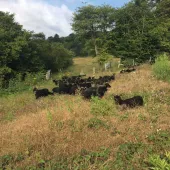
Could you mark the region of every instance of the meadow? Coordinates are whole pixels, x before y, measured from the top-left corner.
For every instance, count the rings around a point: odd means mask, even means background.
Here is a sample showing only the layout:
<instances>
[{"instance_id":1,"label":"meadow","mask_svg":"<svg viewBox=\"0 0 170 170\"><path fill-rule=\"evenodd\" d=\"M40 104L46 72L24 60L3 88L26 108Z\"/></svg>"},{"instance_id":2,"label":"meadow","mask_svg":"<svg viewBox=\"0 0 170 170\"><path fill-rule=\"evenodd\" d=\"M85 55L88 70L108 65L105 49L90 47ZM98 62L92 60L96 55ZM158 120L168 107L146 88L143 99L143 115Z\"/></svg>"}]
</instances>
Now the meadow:
<instances>
[{"instance_id":1,"label":"meadow","mask_svg":"<svg viewBox=\"0 0 170 170\"><path fill-rule=\"evenodd\" d=\"M92 67L96 67L96 76L116 73L116 79L110 83L111 87L104 97L101 99L94 97L89 101L84 99L78 93L76 96L60 95L50 96L36 100L31 88L25 91L8 95L5 95L0 98L0 169L37 169L88 170L139 170L146 169L169 166L170 157L168 154L170 151L170 104L170 87L169 83L156 79L152 72L151 65L145 64L137 67L136 72L120 74L117 67L118 59L114 59L113 64L113 69L106 72L100 69L94 58L76 58L73 65L67 71L51 76L54 78L59 78L63 75L78 75L82 69L87 76L93 75ZM140 107L132 109L125 109L115 104L113 96L117 94L125 98L140 94L144 99L144 107ZM39 88L47 88L50 90L55 86L51 79L36 85ZM164 164L161 163L164 159Z\"/></svg>"}]
</instances>

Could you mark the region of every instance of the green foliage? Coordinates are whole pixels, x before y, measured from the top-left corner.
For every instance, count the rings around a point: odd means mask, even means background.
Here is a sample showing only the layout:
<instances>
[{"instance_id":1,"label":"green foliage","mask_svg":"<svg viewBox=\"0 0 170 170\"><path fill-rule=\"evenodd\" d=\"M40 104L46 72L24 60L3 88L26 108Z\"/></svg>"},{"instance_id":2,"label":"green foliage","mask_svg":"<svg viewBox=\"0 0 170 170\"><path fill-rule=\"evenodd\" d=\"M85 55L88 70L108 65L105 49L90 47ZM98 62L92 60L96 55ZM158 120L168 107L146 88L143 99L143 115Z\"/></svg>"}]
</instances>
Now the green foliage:
<instances>
[{"instance_id":1,"label":"green foliage","mask_svg":"<svg viewBox=\"0 0 170 170\"><path fill-rule=\"evenodd\" d=\"M44 70L50 69L54 72L66 68L72 64L73 53L67 49L61 44L56 42L50 42L45 39L45 35L42 33L35 34L35 33L24 30L21 25L14 21L14 15L0 11L0 88L8 88L9 86L9 91L15 91L16 88L23 88L17 76L27 72L32 73L36 73ZM37 84L36 80L34 84Z\"/></svg>"},{"instance_id":2,"label":"green foliage","mask_svg":"<svg viewBox=\"0 0 170 170\"><path fill-rule=\"evenodd\" d=\"M148 162L150 165L150 167L149 168L153 170L169 170L170 168L170 152L166 152L166 154L160 157L159 155L150 155Z\"/></svg>"},{"instance_id":3,"label":"green foliage","mask_svg":"<svg viewBox=\"0 0 170 170\"><path fill-rule=\"evenodd\" d=\"M4 120L9 121L11 121L15 118L14 113L10 112L7 112L4 117Z\"/></svg>"},{"instance_id":4,"label":"green foliage","mask_svg":"<svg viewBox=\"0 0 170 170\"><path fill-rule=\"evenodd\" d=\"M72 65L73 62L72 61L74 54L70 51L66 49L65 49L63 45L58 43L52 43L51 45L50 43L48 54L48 59L46 56L45 60L47 64L46 67L47 68L49 68L53 70L54 71L59 71L60 69L64 69L71 65Z\"/></svg>"},{"instance_id":5,"label":"green foliage","mask_svg":"<svg viewBox=\"0 0 170 170\"><path fill-rule=\"evenodd\" d=\"M9 80L8 84L8 88L5 88L5 89L1 87L0 90L0 96L2 95L15 93L20 92L27 90L32 90L34 86L38 85L38 84L42 83L43 80L45 80L45 73L41 72L36 72L38 73L27 73L25 80L26 81L21 81L21 75L22 74L18 73L15 78Z\"/></svg>"},{"instance_id":6,"label":"green foliage","mask_svg":"<svg viewBox=\"0 0 170 170\"><path fill-rule=\"evenodd\" d=\"M158 149L160 150L169 148L170 144L170 132L168 131L160 131L156 132L152 134L151 133L148 137L148 141L154 143L155 146L156 144L157 149Z\"/></svg>"},{"instance_id":7,"label":"green foliage","mask_svg":"<svg viewBox=\"0 0 170 170\"><path fill-rule=\"evenodd\" d=\"M82 149L81 153L78 155L74 156L70 158L67 158L59 159L57 162L53 163L51 169L69 170L70 169L84 170L88 169L94 165L96 169L107 169L109 162L108 160L110 155L110 149L108 148L101 148L99 151L95 152L90 152L84 149Z\"/></svg>"},{"instance_id":8,"label":"green foliage","mask_svg":"<svg viewBox=\"0 0 170 170\"><path fill-rule=\"evenodd\" d=\"M95 54L98 55L98 45L99 45L97 41L99 40L101 41L107 39L104 37L106 37L108 30L109 30L113 29L112 25L114 21L113 15L114 11L114 8L108 5L98 6L88 5L86 6L80 7L74 14L73 18L72 29L83 39L87 40L91 40L93 45L93 49L95 50ZM104 42L100 44L104 44Z\"/></svg>"},{"instance_id":9,"label":"green foliage","mask_svg":"<svg viewBox=\"0 0 170 170\"><path fill-rule=\"evenodd\" d=\"M101 50L100 52L97 56L97 60L100 65L102 65L107 62L112 60L113 58L113 56L107 53L105 49Z\"/></svg>"},{"instance_id":10,"label":"green foliage","mask_svg":"<svg viewBox=\"0 0 170 170\"><path fill-rule=\"evenodd\" d=\"M81 150L81 153L74 156L66 157L61 157L57 159L52 160L48 160L38 159L37 165L30 165L24 168L25 169L57 169L62 170L77 169L85 170L95 165L96 168L99 169L104 169L108 167L110 154L110 149L108 148L102 147L98 150L100 151L92 152L88 151L84 149ZM22 154L15 155L5 155L1 157L0 158L0 167L1 169L5 169L9 168L10 169L14 169L11 167L16 167L17 163L22 162L20 161L24 160L24 156L23 154Z\"/></svg>"},{"instance_id":11,"label":"green foliage","mask_svg":"<svg viewBox=\"0 0 170 170\"><path fill-rule=\"evenodd\" d=\"M161 55L157 58L155 63L152 68L153 72L153 73L158 79L166 81L170 81L170 64L168 56L166 54L162 54L164 55Z\"/></svg>"},{"instance_id":12,"label":"green foliage","mask_svg":"<svg viewBox=\"0 0 170 170\"><path fill-rule=\"evenodd\" d=\"M83 40L85 39L82 39L77 35L73 33L72 33L66 37L62 37L61 36L60 41L64 46L65 48L70 50L74 52L75 56L88 56L91 54L89 54L87 49L86 51L86 43L87 41Z\"/></svg>"},{"instance_id":13,"label":"green foliage","mask_svg":"<svg viewBox=\"0 0 170 170\"><path fill-rule=\"evenodd\" d=\"M13 165L16 165L17 163L22 161L23 159L24 161L24 155L21 153L20 153L16 155L12 154L4 155L0 157L0 169L13 169Z\"/></svg>"},{"instance_id":14,"label":"green foliage","mask_svg":"<svg viewBox=\"0 0 170 170\"><path fill-rule=\"evenodd\" d=\"M139 155L143 153L144 152L144 148L146 147L144 144L140 143L125 143L120 145L118 150L116 154L116 159L114 163L112 168L115 169L122 169L120 170L129 169L135 169L133 164L132 163L135 158L136 155Z\"/></svg>"},{"instance_id":15,"label":"green foliage","mask_svg":"<svg viewBox=\"0 0 170 170\"><path fill-rule=\"evenodd\" d=\"M47 113L47 119L50 125L51 125L52 121L53 121L53 117L51 112L49 110Z\"/></svg>"},{"instance_id":16,"label":"green foliage","mask_svg":"<svg viewBox=\"0 0 170 170\"><path fill-rule=\"evenodd\" d=\"M133 60L135 59L128 59L130 58L124 60L120 63L122 63L124 67L133 66Z\"/></svg>"},{"instance_id":17,"label":"green foliage","mask_svg":"<svg viewBox=\"0 0 170 170\"><path fill-rule=\"evenodd\" d=\"M102 100L97 97L92 97L91 102L91 113L95 115L101 115L103 116L114 115L115 111L115 105L114 105L112 100L111 99L107 99L106 101L106 99L102 99Z\"/></svg>"},{"instance_id":18,"label":"green foliage","mask_svg":"<svg viewBox=\"0 0 170 170\"><path fill-rule=\"evenodd\" d=\"M104 128L108 129L109 127L106 122L95 117L93 118L91 118L88 122L88 128L92 128L97 129L104 127Z\"/></svg>"}]
</instances>

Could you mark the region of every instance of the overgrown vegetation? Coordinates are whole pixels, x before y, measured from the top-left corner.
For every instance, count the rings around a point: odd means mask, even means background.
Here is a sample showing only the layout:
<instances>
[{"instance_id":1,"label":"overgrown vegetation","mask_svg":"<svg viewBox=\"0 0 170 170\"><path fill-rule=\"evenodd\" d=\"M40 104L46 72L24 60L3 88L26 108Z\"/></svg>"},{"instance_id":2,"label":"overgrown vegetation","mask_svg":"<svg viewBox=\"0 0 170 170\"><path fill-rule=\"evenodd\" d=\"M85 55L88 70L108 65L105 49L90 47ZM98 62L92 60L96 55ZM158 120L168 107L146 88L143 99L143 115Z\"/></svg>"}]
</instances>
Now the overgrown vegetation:
<instances>
[{"instance_id":1,"label":"overgrown vegetation","mask_svg":"<svg viewBox=\"0 0 170 170\"><path fill-rule=\"evenodd\" d=\"M114 115L115 111L115 107L111 98L110 100L108 99L102 99L102 100L97 97L92 97L91 102L91 113L95 115L101 115L103 116Z\"/></svg>"},{"instance_id":2,"label":"overgrown vegetation","mask_svg":"<svg viewBox=\"0 0 170 170\"><path fill-rule=\"evenodd\" d=\"M165 54L161 55L156 59L154 66L153 64L153 72L154 74L158 79L170 82L170 65L169 56L168 56Z\"/></svg>"},{"instance_id":3,"label":"overgrown vegetation","mask_svg":"<svg viewBox=\"0 0 170 170\"><path fill-rule=\"evenodd\" d=\"M17 169L76 169L116 169L120 170L129 169L146 169L158 167L157 163L153 164L150 160L150 156L158 155L162 161L162 155L169 151L170 140L169 127L169 105L168 92L170 91L168 83L159 81L153 77L150 66L145 65L138 68L135 74L134 73L116 76L116 80L111 83L111 87L105 96L101 99L93 97L91 101L84 100L81 96L57 95L52 96L38 100L35 100L32 90L1 97L0 108L1 133L0 134L0 157L1 167L9 169L13 167ZM113 94L122 94L126 97L130 97L134 95L139 94L144 97L145 106L132 109L124 109L115 105L113 98ZM54 86L51 80L38 86L43 87L48 87L50 90ZM163 159L167 162L167 159L164 155ZM79 62L84 63L82 58Z\"/></svg>"}]
</instances>

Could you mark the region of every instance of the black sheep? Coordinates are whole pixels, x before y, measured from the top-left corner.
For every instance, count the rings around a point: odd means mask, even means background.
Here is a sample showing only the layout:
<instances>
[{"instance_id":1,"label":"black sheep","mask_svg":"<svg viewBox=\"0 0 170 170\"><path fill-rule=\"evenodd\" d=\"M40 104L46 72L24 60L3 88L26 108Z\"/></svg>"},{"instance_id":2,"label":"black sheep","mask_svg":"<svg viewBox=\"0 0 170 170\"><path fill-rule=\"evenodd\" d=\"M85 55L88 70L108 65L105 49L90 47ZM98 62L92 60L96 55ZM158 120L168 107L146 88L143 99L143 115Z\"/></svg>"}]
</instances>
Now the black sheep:
<instances>
[{"instance_id":1,"label":"black sheep","mask_svg":"<svg viewBox=\"0 0 170 170\"><path fill-rule=\"evenodd\" d=\"M59 93L62 94L69 94L70 90L72 86L73 85L66 83L61 82L63 81L59 81Z\"/></svg>"},{"instance_id":2,"label":"black sheep","mask_svg":"<svg viewBox=\"0 0 170 170\"><path fill-rule=\"evenodd\" d=\"M92 95L93 96L97 96L97 88L95 87L92 87L82 90L82 96L87 99L90 99Z\"/></svg>"},{"instance_id":3,"label":"black sheep","mask_svg":"<svg viewBox=\"0 0 170 170\"><path fill-rule=\"evenodd\" d=\"M33 91L35 94L36 99L41 98L39 97L44 97L49 95L53 95L53 93L49 92L49 90L45 88L46 89L40 89L34 88Z\"/></svg>"},{"instance_id":4,"label":"black sheep","mask_svg":"<svg viewBox=\"0 0 170 170\"><path fill-rule=\"evenodd\" d=\"M54 80L52 81L56 84L54 85L58 85L59 81L60 80Z\"/></svg>"},{"instance_id":5,"label":"black sheep","mask_svg":"<svg viewBox=\"0 0 170 170\"><path fill-rule=\"evenodd\" d=\"M70 96L71 95L75 95L76 94L76 90L78 90L78 86L75 84L73 84L69 91Z\"/></svg>"},{"instance_id":6,"label":"black sheep","mask_svg":"<svg viewBox=\"0 0 170 170\"><path fill-rule=\"evenodd\" d=\"M93 96L103 97L105 93L106 92L108 87L109 87L111 86L107 83L106 85L100 85L97 87L91 87L86 89L82 91L82 95L85 96L83 97L89 99Z\"/></svg>"},{"instance_id":7,"label":"black sheep","mask_svg":"<svg viewBox=\"0 0 170 170\"><path fill-rule=\"evenodd\" d=\"M52 89L53 93L59 93L60 91L59 92L59 87L56 87Z\"/></svg>"},{"instance_id":8,"label":"black sheep","mask_svg":"<svg viewBox=\"0 0 170 170\"><path fill-rule=\"evenodd\" d=\"M140 96L135 96L131 98L123 100L122 100L120 96L116 95L117 96L114 96L115 103L120 105L124 105L131 108L138 106L143 106L144 105L143 98Z\"/></svg>"},{"instance_id":9,"label":"black sheep","mask_svg":"<svg viewBox=\"0 0 170 170\"><path fill-rule=\"evenodd\" d=\"M112 87L107 83L106 85L102 85L98 86L97 91L98 98L99 97L103 97L106 91L108 90L106 89Z\"/></svg>"}]
</instances>

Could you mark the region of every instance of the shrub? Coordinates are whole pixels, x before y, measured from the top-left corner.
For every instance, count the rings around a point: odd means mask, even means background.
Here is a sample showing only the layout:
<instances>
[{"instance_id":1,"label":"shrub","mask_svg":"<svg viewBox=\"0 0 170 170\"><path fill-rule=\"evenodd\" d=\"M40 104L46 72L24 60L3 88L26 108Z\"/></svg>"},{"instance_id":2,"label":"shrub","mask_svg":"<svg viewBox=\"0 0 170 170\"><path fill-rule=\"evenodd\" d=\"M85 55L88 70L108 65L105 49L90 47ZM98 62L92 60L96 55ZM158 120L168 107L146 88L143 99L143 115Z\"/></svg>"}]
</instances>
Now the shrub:
<instances>
[{"instance_id":1,"label":"shrub","mask_svg":"<svg viewBox=\"0 0 170 170\"><path fill-rule=\"evenodd\" d=\"M156 60L155 63L152 68L153 72L153 73L157 79L163 80L166 81L170 81L170 64L168 56L166 54L162 54L164 55L160 55Z\"/></svg>"},{"instance_id":2,"label":"shrub","mask_svg":"<svg viewBox=\"0 0 170 170\"><path fill-rule=\"evenodd\" d=\"M38 73L27 73L26 78L24 82L22 82L20 76L21 78L20 74L17 74L15 77L15 78L9 80L8 87L9 88L2 88L1 86L0 91L0 95L7 94L9 94L19 92L30 89L31 88L39 83L40 83L44 80L45 76L45 73L41 72L36 72Z\"/></svg>"},{"instance_id":3,"label":"shrub","mask_svg":"<svg viewBox=\"0 0 170 170\"><path fill-rule=\"evenodd\" d=\"M105 99L100 100L98 97L92 97L91 102L91 113L95 115L100 115L104 116L113 115L115 112L115 107L112 100L108 99L107 100Z\"/></svg>"}]
</instances>

